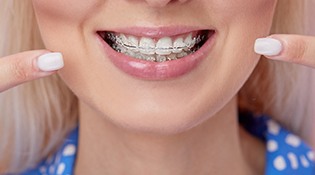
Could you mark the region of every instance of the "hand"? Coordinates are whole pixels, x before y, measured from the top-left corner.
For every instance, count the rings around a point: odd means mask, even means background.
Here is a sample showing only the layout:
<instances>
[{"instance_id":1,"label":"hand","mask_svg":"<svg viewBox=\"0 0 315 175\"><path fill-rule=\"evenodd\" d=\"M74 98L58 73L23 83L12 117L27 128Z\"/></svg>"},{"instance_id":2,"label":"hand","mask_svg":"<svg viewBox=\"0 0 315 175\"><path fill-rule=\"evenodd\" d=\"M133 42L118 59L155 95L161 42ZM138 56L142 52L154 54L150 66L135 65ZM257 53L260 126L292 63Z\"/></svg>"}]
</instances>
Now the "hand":
<instances>
[{"instance_id":1,"label":"hand","mask_svg":"<svg viewBox=\"0 0 315 175\"><path fill-rule=\"evenodd\" d=\"M264 56L270 59L283 61L295 63L315 68L315 37L310 36L292 35L288 35L279 34L275 35L272 35L266 38L261 38L256 40L255 45L255 52Z\"/></svg>"},{"instance_id":2,"label":"hand","mask_svg":"<svg viewBox=\"0 0 315 175\"><path fill-rule=\"evenodd\" d=\"M315 69L315 37L311 36L294 35L290 35L276 34L277 35L272 35L266 38L261 38L256 40L255 45L255 52L259 54L263 55L267 58L271 59L276 60L295 63L307 66ZM315 138L313 134L307 136L308 141L312 146L315 150ZM306 126L309 125L305 123L305 121L311 121L315 119L315 115L311 115L312 119L310 120L303 120L305 125L300 126ZM313 125L312 128L309 128L311 134L313 132Z\"/></svg>"},{"instance_id":3,"label":"hand","mask_svg":"<svg viewBox=\"0 0 315 175\"><path fill-rule=\"evenodd\" d=\"M64 66L62 55L59 53L53 53L48 51L42 50L38 50L36 51L29 51L16 54L0 58L0 92L2 92L17 85L36 79L48 76L54 74L58 70Z\"/></svg>"}]
</instances>

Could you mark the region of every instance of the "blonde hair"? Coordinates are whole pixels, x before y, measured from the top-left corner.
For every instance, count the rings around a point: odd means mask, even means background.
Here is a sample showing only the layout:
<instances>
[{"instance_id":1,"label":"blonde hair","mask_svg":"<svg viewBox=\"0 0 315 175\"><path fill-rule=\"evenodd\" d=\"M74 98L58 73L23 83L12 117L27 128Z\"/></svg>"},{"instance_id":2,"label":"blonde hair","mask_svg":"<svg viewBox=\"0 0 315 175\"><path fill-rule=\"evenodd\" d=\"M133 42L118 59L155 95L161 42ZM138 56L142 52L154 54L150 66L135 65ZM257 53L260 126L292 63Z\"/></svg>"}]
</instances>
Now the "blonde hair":
<instances>
[{"instance_id":1,"label":"blonde hair","mask_svg":"<svg viewBox=\"0 0 315 175\"><path fill-rule=\"evenodd\" d=\"M74 127L77 123L78 111L77 99L73 93L68 89L58 76L53 76L21 85L0 94L0 172L18 172L35 165L43 158L47 156L61 143L66 133ZM301 70L302 68L284 63L280 64L262 59L257 68L249 80L242 89L239 94L240 107L244 109L271 114L273 116L278 116L278 120L291 128L303 136L307 136L307 132L311 129L310 114L307 110L312 103L309 102L310 98L304 89L311 88L304 86L308 79L309 70ZM8 55L23 51L44 48L38 29L30 0L1 0L0 5L0 37L2 40L0 43L0 56ZM279 0L278 8L274 19L274 32L286 33L295 33L302 30L297 28L299 19L297 17L302 15L296 12L303 12L303 1L291 0ZM288 90L282 92L283 88ZM292 71L292 67L297 71ZM298 86L293 86L298 82Z\"/></svg>"},{"instance_id":2,"label":"blonde hair","mask_svg":"<svg viewBox=\"0 0 315 175\"><path fill-rule=\"evenodd\" d=\"M0 94L0 166L0 175L3 171L10 172L18 172L33 166L55 149L65 136L68 131L75 127L77 120L77 100L73 93L65 86L58 76L51 77L42 79L21 85ZM2 42L0 42L0 56L8 55L24 51L44 48L38 29L30 0L1 0L0 5L0 37Z\"/></svg>"}]
</instances>

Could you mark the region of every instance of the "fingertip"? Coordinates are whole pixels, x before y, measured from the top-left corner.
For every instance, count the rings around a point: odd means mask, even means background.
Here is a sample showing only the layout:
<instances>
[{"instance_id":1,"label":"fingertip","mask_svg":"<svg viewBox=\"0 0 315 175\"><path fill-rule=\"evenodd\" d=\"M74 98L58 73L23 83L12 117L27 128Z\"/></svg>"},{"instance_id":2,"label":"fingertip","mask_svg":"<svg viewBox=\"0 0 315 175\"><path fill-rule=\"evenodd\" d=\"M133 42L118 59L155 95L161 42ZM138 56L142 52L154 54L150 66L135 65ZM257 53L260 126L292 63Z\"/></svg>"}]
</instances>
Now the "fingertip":
<instances>
[{"instance_id":1,"label":"fingertip","mask_svg":"<svg viewBox=\"0 0 315 175\"><path fill-rule=\"evenodd\" d=\"M254 51L258 54L263 55L269 58L271 58L280 55L283 49L283 45L281 41L272 37L268 37L264 38L259 38L255 40L254 49Z\"/></svg>"},{"instance_id":2,"label":"fingertip","mask_svg":"<svg viewBox=\"0 0 315 175\"><path fill-rule=\"evenodd\" d=\"M48 72L55 71L59 70L64 67L64 62L62 53L58 52L50 52L42 55L37 58L37 66L41 71Z\"/></svg>"}]
</instances>

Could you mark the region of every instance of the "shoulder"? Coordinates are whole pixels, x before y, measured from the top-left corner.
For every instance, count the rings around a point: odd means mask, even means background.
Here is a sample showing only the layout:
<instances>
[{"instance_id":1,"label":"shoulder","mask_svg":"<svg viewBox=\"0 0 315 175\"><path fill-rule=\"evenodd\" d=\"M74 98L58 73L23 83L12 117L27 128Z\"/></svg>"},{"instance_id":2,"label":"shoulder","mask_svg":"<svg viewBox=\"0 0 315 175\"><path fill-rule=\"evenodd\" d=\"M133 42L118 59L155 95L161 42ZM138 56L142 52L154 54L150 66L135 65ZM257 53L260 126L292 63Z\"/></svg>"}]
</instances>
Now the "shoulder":
<instances>
[{"instance_id":1,"label":"shoulder","mask_svg":"<svg viewBox=\"0 0 315 175\"><path fill-rule=\"evenodd\" d=\"M266 170L270 174L277 175L276 172L282 172L288 174L293 173L297 174L310 175L315 174L314 153L311 149L301 138L280 125L276 122L271 119L267 121L267 127L268 129L266 133L266 138L267 152L266 157L269 165Z\"/></svg>"},{"instance_id":2,"label":"shoulder","mask_svg":"<svg viewBox=\"0 0 315 175\"><path fill-rule=\"evenodd\" d=\"M240 123L248 132L264 141L266 145L266 164L265 171L266 175L280 175L293 174L314 175L315 173L314 153L308 145L298 136L291 132L287 129L277 122L273 120L268 116L264 115L254 115L250 113L241 113L240 116Z\"/></svg>"},{"instance_id":3,"label":"shoulder","mask_svg":"<svg viewBox=\"0 0 315 175\"><path fill-rule=\"evenodd\" d=\"M56 152L45 159L39 164L35 167L28 170L20 174L23 175L72 175L73 173L73 169L76 158L78 141L78 128L76 128L70 132L67 137L68 138L65 138L63 143Z\"/></svg>"}]
</instances>

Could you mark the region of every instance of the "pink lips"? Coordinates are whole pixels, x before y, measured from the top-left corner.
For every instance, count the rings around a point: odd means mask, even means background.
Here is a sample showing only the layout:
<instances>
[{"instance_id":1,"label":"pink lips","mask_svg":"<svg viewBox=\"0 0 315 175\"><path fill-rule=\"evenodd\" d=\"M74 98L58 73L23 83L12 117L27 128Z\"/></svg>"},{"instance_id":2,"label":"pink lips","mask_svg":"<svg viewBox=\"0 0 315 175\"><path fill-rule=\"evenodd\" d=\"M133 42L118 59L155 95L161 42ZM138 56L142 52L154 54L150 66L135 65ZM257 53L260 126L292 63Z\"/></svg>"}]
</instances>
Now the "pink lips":
<instances>
[{"instance_id":1,"label":"pink lips","mask_svg":"<svg viewBox=\"0 0 315 175\"><path fill-rule=\"evenodd\" d=\"M111 61L117 68L126 73L137 78L149 80L160 80L173 79L188 73L197 67L202 60L206 57L212 46L214 42L215 32L200 49L194 53L182 58L181 59L163 62L152 62L138 59L130 57L121 53L119 53L114 50L97 34L97 38L101 43L104 49L105 53ZM199 29L180 28L132 28L117 30L114 32L128 34L138 36L145 36L153 38L158 38L166 36L173 36L195 31Z\"/></svg>"}]
</instances>

